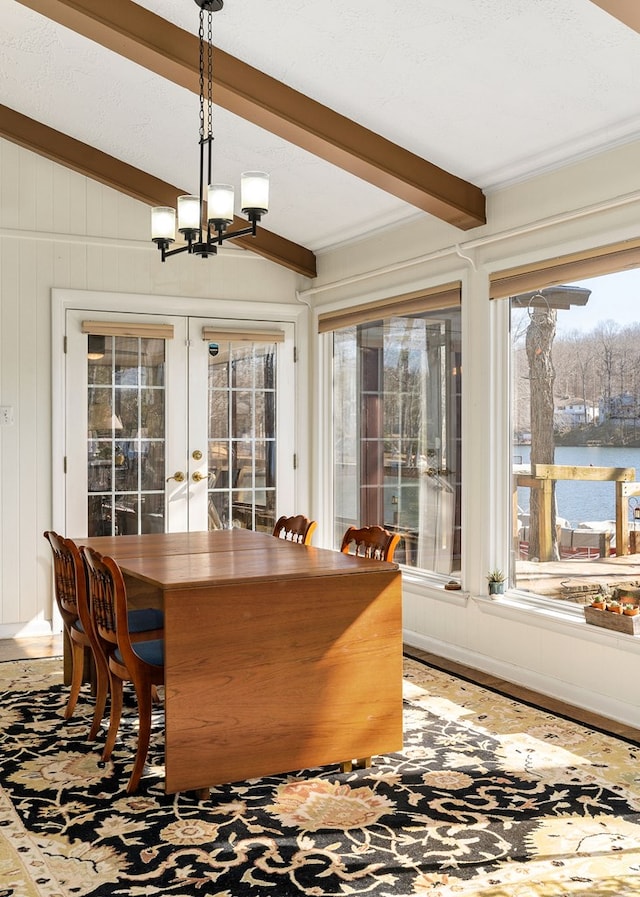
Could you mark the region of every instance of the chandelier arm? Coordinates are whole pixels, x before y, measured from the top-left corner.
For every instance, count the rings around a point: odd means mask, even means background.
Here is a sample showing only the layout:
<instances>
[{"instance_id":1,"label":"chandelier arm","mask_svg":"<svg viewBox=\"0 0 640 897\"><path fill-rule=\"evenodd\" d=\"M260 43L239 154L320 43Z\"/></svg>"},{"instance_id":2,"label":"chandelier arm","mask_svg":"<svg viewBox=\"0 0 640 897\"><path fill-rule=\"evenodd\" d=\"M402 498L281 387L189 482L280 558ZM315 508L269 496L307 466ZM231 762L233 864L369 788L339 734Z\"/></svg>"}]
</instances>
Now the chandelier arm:
<instances>
[{"instance_id":1,"label":"chandelier arm","mask_svg":"<svg viewBox=\"0 0 640 897\"><path fill-rule=\"evenodd\" d=\"M257 222L254 221L251 226L234 231L228 231L222 232L218 231L218 236L217 241L218 245L222 245L222 242L226 240L249 235L256 236L257 230Z\"/></svg>"},{"instance_id":2,"label":"chandelier arm","mask_svg":"<svg viewBox=\"0 0 640 897\"><path fill-rule=\"evenodd\" d=\"M193 243L189 242L189 243L179 247L172 250L168 250L165 246L158 242L158 247L161 251L161 259L163 263L167 257L175 255L180 253L187 252L191 252Z\"/></svg>"}]
</instances>

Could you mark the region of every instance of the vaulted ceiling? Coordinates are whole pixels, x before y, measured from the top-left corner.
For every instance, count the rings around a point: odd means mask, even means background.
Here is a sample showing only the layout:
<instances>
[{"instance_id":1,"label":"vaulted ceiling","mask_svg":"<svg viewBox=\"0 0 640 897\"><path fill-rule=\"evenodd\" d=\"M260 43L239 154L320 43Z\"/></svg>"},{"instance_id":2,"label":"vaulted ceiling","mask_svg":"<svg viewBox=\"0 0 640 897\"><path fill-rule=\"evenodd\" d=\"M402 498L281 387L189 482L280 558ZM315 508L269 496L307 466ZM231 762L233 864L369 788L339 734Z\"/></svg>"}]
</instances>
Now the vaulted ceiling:
<instances>
[{"instance_id":1,"label":"vaulted ceiling","mask_svg":"<svg viewBox=\"0 0 640 897\"><path fill-rule=\"evenodd\" d=\"M272 175L272 200L262 235L250 248L294 270L314 276L315 252L419 216L434 215L458 234L485 222L485 195L495 189L640 137L640 14L638 0L409 0L397 4L375 0L324 0L226 0L223 10L214 14L214 180L237 184L244 169L264 169ZM4 0L0 7L0 135L152 204L174 204L179 192L197 192L198 160L198 6L188 0Z\"/></svg>"}]
</instances>

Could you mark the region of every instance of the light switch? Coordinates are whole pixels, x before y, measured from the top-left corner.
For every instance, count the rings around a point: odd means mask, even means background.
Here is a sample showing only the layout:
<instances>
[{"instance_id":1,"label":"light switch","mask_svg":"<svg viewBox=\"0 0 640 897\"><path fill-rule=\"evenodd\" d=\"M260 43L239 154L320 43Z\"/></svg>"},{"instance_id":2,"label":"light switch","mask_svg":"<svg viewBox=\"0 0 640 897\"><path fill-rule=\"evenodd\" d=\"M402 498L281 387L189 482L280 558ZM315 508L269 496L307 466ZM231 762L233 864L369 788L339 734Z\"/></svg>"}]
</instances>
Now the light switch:
<instances>
[{"instance_id":1,"label":"light switch","mask_svg":"<svg viewBox=\"0 0 640 897\"><path fill-rule=\"evenodd\" d=\"M14 410L12 406L0 406L0 425L14 425Z\"/></svg>"}]
</instances>

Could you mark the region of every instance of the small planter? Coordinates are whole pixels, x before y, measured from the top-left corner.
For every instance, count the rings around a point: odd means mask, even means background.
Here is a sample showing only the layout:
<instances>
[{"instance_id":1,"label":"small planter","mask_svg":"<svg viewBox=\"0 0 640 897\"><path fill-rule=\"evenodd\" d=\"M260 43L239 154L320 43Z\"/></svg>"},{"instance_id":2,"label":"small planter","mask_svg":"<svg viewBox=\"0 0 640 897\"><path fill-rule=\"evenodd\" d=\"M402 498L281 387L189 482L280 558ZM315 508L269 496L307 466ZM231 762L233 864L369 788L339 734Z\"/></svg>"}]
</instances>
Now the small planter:
<instances>
[{"instance_id":1,"label":"small planter","mask_svg":"<svg viewBox=\"0 0 640 897\"><path fill-rule=\"evenodd\" d=\"M640 614L629 615L623 611L618 613L604 612L585 605L584 612L586 622L593 625L616 632L638 637L640 634Z\"/></svg>"},{"instance_id":2,"label":"small planter","mask_svg":"<svg viewBox=\"0 0 640 897\"><path fill-rule=\"evenodd\" d=\"M640 613L640 608L635 605L627 605L623 607L623 614L626 616L636 616Z\"/></svg>"},{"instance_id":3,"label":"small planter","mask_svg":"<svg viewBox=\"0 0 640 897\"><path fill-rule=\"evenodd\" d=\"M505 579L507 579L501 569L496 568L488 572L486 578L488 583L489 595L500 595L504 594Z\"/></svg>"},{"instance_id":4,"label":"small planter","mask_svg":"<svg viewBox=\"0 0 640 897\"><path fill-rule=\"evenodd\" d=\"M601 601L593 601L590 605L591 608L599 610L604 610L606 606L605 601L603 600Z\"/></svg>"},{"instance_id":5,"label":"small planter","mask_svg":"<svg viewBox=\"0 0 640 897\"><path fill-rule=\"evenodd\" d=\"M611 613L622 614L623 610L622 605L618 603L610 603L606 605L606 610Z\"/></svg>"}]
</instances>

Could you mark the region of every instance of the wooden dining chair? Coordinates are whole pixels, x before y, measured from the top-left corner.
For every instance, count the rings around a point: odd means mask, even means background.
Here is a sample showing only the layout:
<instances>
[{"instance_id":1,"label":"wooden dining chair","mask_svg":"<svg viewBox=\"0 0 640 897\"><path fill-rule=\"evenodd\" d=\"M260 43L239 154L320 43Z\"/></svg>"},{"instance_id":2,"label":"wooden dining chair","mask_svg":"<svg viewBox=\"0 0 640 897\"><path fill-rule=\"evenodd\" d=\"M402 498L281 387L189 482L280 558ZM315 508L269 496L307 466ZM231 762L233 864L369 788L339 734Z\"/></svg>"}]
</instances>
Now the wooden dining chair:
<instances>
[{"instance_id":1,"label":"wooden dining chair","mask_svg":"<svg viewBox=\"0 0 640 897\"><path fill-rule=\"evenodd\" d=\"M43 534L51 546L54 562L54 594L68 640L71 658L71 681L69 698L64 713L64 718L69 719L73 715L84 677L86 655L89 654L95 673L95 707L89 738L94 741L98 733L105 710L109 689L109 675L103 649L94 628L89 602L85 567L79 548L73 540L63 537L54 531L47 531ZM128 612L129 629L134 640L146 640L162 637L165 618L161 610L154 608L139 608Z\"/></svg>"},{"instance_id":2,"label":"wooden dining chair","mask_svg":"<svg viewBox=\"0 0 640 897\"><path fill-rule=\"evenodd\" d=\"M70 691L63 718L68 719L73 715L83 680L86 656L89 651L95 670L95 708L89 736L91 740L96 738L104 712L109 682L106 661L92 624L88 601L84 566L78 547L71 539L67 539L52 531L47 531L43 534L51 546L54 562L54 594L68 641L71 659L71 678Z\"/></svg>"},{"instance_id":3,"label":"wooden dining chair","mask_svg":"<svg viewBox=\"0 0 640 897\"><path fill-rule=\"evenodd\" d=\"M360 527L350 526L345 532L341 545L341 553L352 554L363 557L392 562L395 550L401 538L400 534L391 532L379 525Z\"/></svg>"},{"instance_id":4,"label":"wooden dining chair","mask_svg":"<svg viewBox=\"0 0 640 897\"><path fill-rule=\"evenodd\" d=\"M302 515L290 516L292 517L281 516L276 523L273 532L274 537L310 546L313 534L317 526L317 521L312 521Z\"/></svg>"},{"instance_id":5,"label":"wooden dining chair","mask_svg":"<svg viewBox=\"0 0 640 897\"><path fill-rule=\"evenodd\" d=\"M393 533L378 525L359 527L351 526L345 531L341 545L341 552L378 560L392 562L395 550L401 538L401 534ZM369 768L372 763L372 757L358 758L355 762L351 760L340 763L342 772L349 772L354 768Z\"/></svg>"},{"instance_id":6,"label":"wooden dining chair","mask_svg":"<svg viewBox=\"0 0 640 897\"><path fill-rule=\"evenodd\" d=\"M116 740L122 714L124 681L132 681L136 695L138 715L138 732L137 749L131 774L126 790L128 794L135 793L142 775L150 741L152 705L157 686L164 684L164 638L133 641L130 633L125 581L115 559L100 554L85 545L81 550L87 572L87 581L93 622L107 661L111 694L109 727L102 757L104 763L110 759Z\"/></svg>"}]
</instances>

